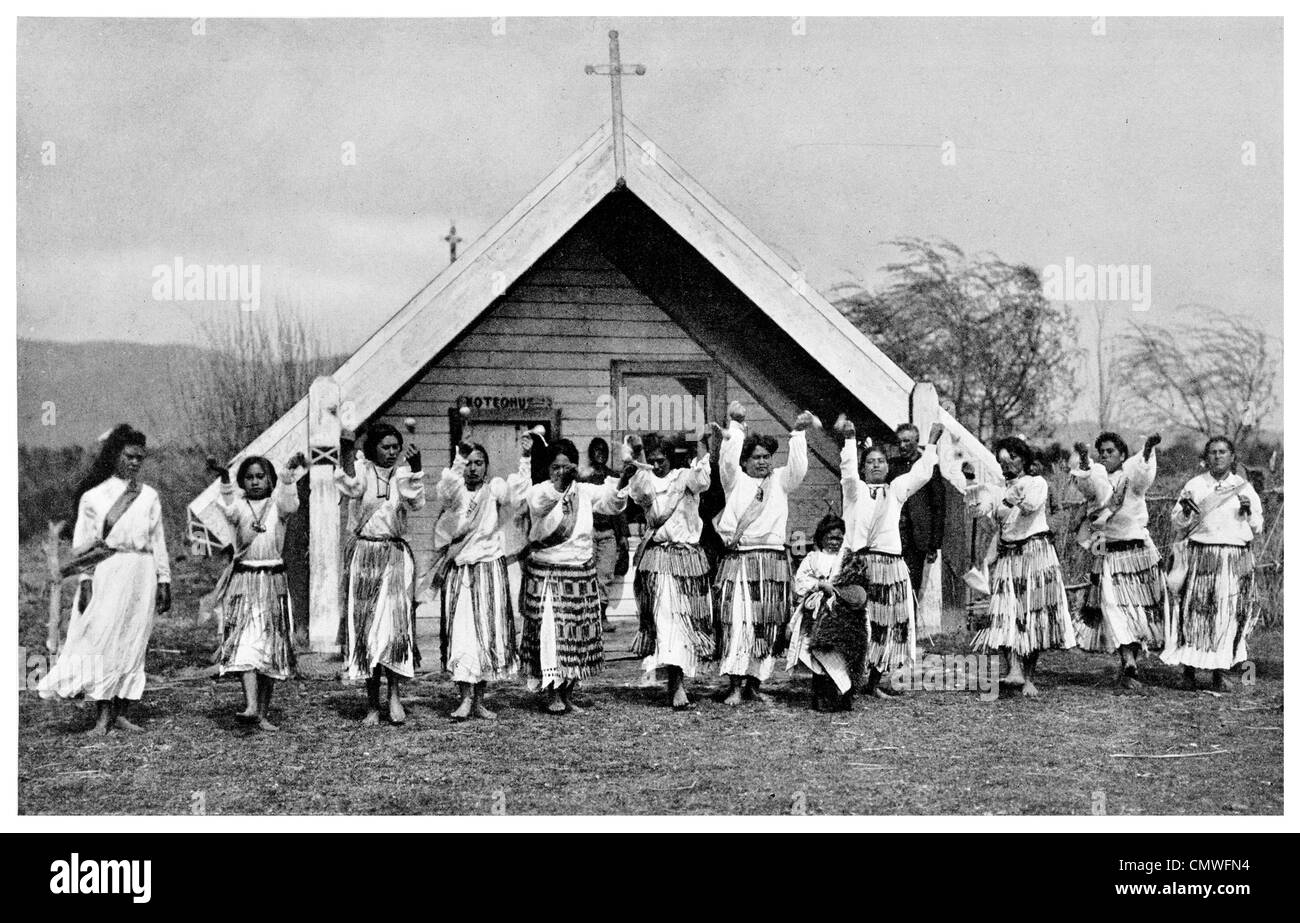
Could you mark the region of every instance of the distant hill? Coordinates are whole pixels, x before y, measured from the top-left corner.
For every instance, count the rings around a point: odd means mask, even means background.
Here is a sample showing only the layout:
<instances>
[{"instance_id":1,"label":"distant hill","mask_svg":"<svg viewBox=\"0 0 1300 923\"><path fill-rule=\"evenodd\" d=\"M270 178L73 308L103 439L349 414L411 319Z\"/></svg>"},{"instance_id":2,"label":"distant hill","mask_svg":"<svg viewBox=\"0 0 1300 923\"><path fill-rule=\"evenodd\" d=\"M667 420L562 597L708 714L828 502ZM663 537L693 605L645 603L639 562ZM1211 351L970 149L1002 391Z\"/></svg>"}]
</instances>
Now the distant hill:
<instances>
[{"instance_id":1,"label":"distant hill","mask_svg":"<svg viewBox=\"0 0 1300 923\"><path fill-rule=\"evenodd\" d=\"M120 341L65 342L21 339L17 340L17 418L19 446L39 447L90 446L98 436L119 422L128 422L145 432L154 445L182 445L188 440L183 411L173 392L174 375L196 365L206 350L186 344L142 344ZM53 403L53 426L46 423L47 402Z\"/></svg>"}]
</instances>

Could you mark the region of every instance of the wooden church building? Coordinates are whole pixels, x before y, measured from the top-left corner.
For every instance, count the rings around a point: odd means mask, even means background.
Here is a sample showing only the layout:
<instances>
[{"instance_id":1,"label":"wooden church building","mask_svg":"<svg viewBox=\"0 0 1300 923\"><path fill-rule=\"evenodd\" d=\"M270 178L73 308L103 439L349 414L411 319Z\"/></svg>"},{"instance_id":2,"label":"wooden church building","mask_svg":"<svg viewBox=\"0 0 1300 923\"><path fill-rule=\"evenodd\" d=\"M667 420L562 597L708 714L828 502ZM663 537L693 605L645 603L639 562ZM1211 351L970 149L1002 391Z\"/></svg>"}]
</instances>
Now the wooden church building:
<instances>
[{"instance_id":1,"label":"wooden church building","mask_svg":"<svg viewBox=\"0 0 1300 923\"><path fill-rule=\"evenodd\" d=\"M750 426L784 440L799 410L809 408L828 424L842 411L856 421L860 436L891 439L894 426L913 419L924 431L936 416L945 424L954 456L974 462L981 480L999 477L988 449L944 411L897 366L631 122L620 118L616 115L374 333L331 377L324 380L240 453L266 455L278 466L299 450L311 459L310 519L310 598L294 600L299 612L309 611L312 650L334 652L339 618L339 497L333 481L340 431L383 419L403 430L410 417L428 476L435 479L462 437L489 448L492 474L505 475L516 469L518 434L537 425L575 442L581 452L597 435L616 448L626 431L671 432L691 443L706 420L723 420L728 402L739 398L749 409ZM808 536L828 509L839 511L838 449L828 432L811 433L809 475L792 499L790 529ZM232 537L215 504L218 493L215 481L189 505L190 541L197 553L227 545ZM958 576L967 564L960 503L953 501L946 573ZM421 569L428 563L433 535L429 514L411 519L411 543ZM436 622L436 606L421 606L421 633Z\"/></svg>"}]
</instances>

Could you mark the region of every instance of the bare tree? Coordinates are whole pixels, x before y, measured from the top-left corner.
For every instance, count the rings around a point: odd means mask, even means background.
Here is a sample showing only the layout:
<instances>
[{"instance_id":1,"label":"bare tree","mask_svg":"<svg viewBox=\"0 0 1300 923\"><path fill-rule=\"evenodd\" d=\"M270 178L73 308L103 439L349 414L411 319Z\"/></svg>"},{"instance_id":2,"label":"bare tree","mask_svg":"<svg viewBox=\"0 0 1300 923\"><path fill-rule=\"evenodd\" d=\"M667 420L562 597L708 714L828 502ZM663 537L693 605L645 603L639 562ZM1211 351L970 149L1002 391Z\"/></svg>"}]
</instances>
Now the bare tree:
<instances>
[{"instance_id":1,"label":"bare tree","mask_svg":"<svg viewBox=\"0 0 1300 923\"><path fill-rule=\"evenodd\" d=\"M872 292L857 284L841 285L834 293L837 305L851 321L916 379L932 381L955 415L983 440L1012 431L1041 429L1053 409L1076 396L1075 374L1079 364L1075 321L1064 305L1046 299L1038 273L1028 266L1009 264L993 255L968 255L950 242L906 238L890 242L902 250L902 259L885 267L890 279L882 289Z\"/></svg>"},{"instance_id":2,"label":"bare tree","mask_svg":"<svg viewBox=\"0 0 1300 923\"><path fill-rule=\"evenodd\" d=\"M1172 326L1135 323L1120 340L1121 360L1125 369L1124 388L1152 424L1182 427L1206 438L1223 433L1238 442L1274 407L1278 364L1267 333L1243 318L1222 315L1210 317L1203 314L1186 323Z\"/></svg>"},{"instance_id":3,"label":"bare tree","mask_svg":"<svg viewBox=\"0 0 1300 923\"><path fill-rule=\"evenodd\" d=\"M305 395L315 377L332 372L338 363L330 354L318 329L303 318L297 307L283 307L277 302L272 311L236 312L209 319L199 326L205 349L183 366L170 369L173 386L190 425L190 438L206 452L224 460L232 457Z\"/></svg>"},{"instance_id":4,"label":"bare tree","mask_svg":"<svg viewBox=\"0 0 1300 923\"><path fill-rule=\"evenodd\" d=\"M1096 347L1094 359L1094 372L1096 380L1097 423L1100 430L1105 431L1110 429L1112 417L1119 408L1121 395L1114 386L1115 377L1119 370L1119 358L1115 343L1107 341L1106 332L1109 325L1108 309L1102 302L1094 302L1094 311L1096 334Z\"/></svg>"}]
</instances>

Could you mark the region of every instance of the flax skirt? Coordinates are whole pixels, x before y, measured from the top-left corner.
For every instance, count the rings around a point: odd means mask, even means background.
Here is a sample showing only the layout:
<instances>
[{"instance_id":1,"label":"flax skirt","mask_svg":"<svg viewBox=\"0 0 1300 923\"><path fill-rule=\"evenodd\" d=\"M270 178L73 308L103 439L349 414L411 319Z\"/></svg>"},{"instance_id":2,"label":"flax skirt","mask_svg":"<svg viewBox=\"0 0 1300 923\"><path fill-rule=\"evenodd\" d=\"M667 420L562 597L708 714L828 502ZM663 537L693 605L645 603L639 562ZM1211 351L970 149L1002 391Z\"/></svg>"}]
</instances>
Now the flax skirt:
<instances>
[{"instance_id":1,"label":"flax skirt","mask_svg":"<svg viewBox=\"0 0 1300 923\"><path fill-rule=\"evenodd\" d=\"M1167 663L1203 669L1228 669L1247 659L1247 640L1259 616L1253 593L1254 557L1249 546L1214 545L1189 542L1189 566L1182 592L1177 599L1171 601L1171 618L1162 659Z\"/></svg>"},{"instance_id":2,"label":"flax skirt","mask_svg":"<svg viewBox=\"0 0 1300 923\"><path fill-rule=\"evenodd\" d=\"M593 562L574 566L541 563L529 557L524 564L521 598L524 621L520 646L520 656L526 671L529 687L545 689L599 673L603 666L603 644L600 615L601 611L597 574Z\"/></svg>"}]
</instances>

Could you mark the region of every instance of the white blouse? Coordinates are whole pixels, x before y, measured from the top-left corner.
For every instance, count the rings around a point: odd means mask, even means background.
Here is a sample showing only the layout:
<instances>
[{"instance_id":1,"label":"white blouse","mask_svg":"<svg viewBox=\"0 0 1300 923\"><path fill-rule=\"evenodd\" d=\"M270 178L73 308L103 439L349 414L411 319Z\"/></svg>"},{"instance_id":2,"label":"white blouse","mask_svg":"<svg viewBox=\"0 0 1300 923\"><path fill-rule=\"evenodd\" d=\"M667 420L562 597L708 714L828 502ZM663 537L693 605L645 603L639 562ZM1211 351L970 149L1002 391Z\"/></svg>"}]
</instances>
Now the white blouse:
<instances>
[{"instance_id":1,"label":"white blouse","mask_svg":"<svg viewBox=\"0 0 1300 923\"><path fill-rule=\"evenodd\" d=\"M820 581L833 580L838 573L841 565L845 546L841 546L841 550L834 552L826 552L815 548L807 554L796 571L793 582L793 589L796 597L801 598L817 588Z\"/></svg>"},{"instance_id":2,"label":"white blouse","mask_svg":"<svg viewBox=\"0 0 1300 923\"><path fill-rule=\"evenodd\" d=\"M925 444L920 456L908 471L888 483L869 485L859 478L857 444L856 439L847 439L841 451L841 477L844 517L846 525L845 547L854 552L868 550L901 555L900 519L904 503L930 480L938 460L937 446ZM878 530L871 536L871 529L879 515Z\"/></svg>"},{"instance_id":3,"label":"white blouse","mask_svg":"<svg viewBox=\"0 0 1300 923\"><path fill-rule=\"evenodd\" d=\"M1019 541L1048 531L1047 513L1048 487L1046 480L1040 476L1022 475L1005 486L981 484L966 489L967 504L978 514L993 521L999 528L999 536L1006 541ZM1011 507L1003 503L1008 498L1011 502Z\"/></svg>"},{"instance_id":4,"label":"white blouse","mask_svg":"<svg viewBox=\"0 0 1300 923\"><path fill-rule=\"evenodd\" d=\"M436 491L441 510L435 529L434 548L444 548L451 544L475 518L480 504L488 505L456 555L454 563L461 566L492 561L508 553L503 532L524 505L528 489L531 485L531 470L528 458L521 458L518 470L506 479L496 477L484 482L477 490L470 492L464 481L465 459L458 454L451 467L443 469Z\"/></svg>"},{"instance_id":5,"label":"white blouse","mask_svg":"<svg viewBox=\"0 0 1300 923\"><path fill-rule=\"evenodd\" d=\"M302 468L281 473L272 495L260 500L251 500L231 482L221 483L218 504L219 508L236 533L236 549L245 549L240 560L246 564L277 564L282 562L282 552L285 535L284 522L299 509L299 500L295 482ZM263 530L259 532L253 526L259 522Z\"/></svg>"},{"instance_id":6,"label":"white blouse","mask_svg":"<svg viewBox=\"0 0 1300 923\"><path fill-rule=\"evenodd\" d=\"M363 509L379 498L380 507L365 521L361 536L368 538L404 538L406 512L420 509L425 505L424 471L414 472L405 464L386 470L379 469L367 459L358 458L355 464L355 476L349 476L341 466L336 469L335 478L341 493L348 498L348 530L355 534Z\"/></svg>"},{"instance_id":7,"label":"white blouse","mask_svg":"<svg viewBox=\"0 0 1300 923\"><path fill-rule=\"evenodd\" d=\"M142 484L139 495L119 518L105 539L105 544L114 550L144 553L153 557L158 583L169 583L171 579L169 557L167 553L162 521L160 498L152 487ZM73 534L73 549L80 551L88 547L101 537L106 516L116 502L128 488L128 481L112 475L105 481L83 494L78 507L78 515Z\"/></svg>"},{"instance_id":8,"label":"white blouse","mask_svg":"<svg viewBox=\"0 0 1300 923\"><path fill-rule=\"evenodd\" d=\"M1262 502L1250 482L1238 474L1229 474L1218 482L1207 471L1189 480L1179 496L1189 498L1203 510L1216 498L1240 486L1238 493L1203 516L1188 538L1196 543L1244 546L1263 530ZM1183 513L1180 504L1175 503L1171 511L1171 520L1176 528L1186 530L1192 519ZM1240 512L1240 498L1244 496L1250 500L1250 514L1243 516Z\"/></svg>"},{"instance_id":9,"label":"white blouse","mask_svg":"<svg viewBox=\"0 0 1300 923\"><path fill-rule=\"evenodd\" d=\"M721 539L730 546L741 518L762 489L763 497L758 515L751 521L735 546L738 550L783 549L787 541L788 495L800 486L808 470L808 454L806 437L803 431L792 432L789 436L787 465L773 470L766 479L752 478L741 469L740 457L747 431L733 419L728 426L728 438L723 440L719 453L719 473L726 500L725 508L714 518L714 525Z\"/></svg>"},{"instance_id":10,"label":"white blouse","mask_svg":"<svg viewBox=\"0 0 1300 923\"><path fill-rule=\"evenodd\" d=\"M646 520L659 520L671 510L671 515L658 529L645 535L643 540L661 543L699 543L704 523L699 514L699 498L711 485L710 458L697 456L688 468L672 470L662 479L646 468L638 470L629 483L628 492L631 499L646 510Z\"/></svg>"},{"instance_id":11,"label":"white blouse","mask_svg":"<svg viewBox=\"0 0 1300 923\"><path fill-rule=\"evenodd\" d=\"M1149 459L1144 459L1140 453L1129 457L1114 473L1107 473L1103 465L1093 462L1087 470L1075 469L1071 471L1072 482L1088 501L1090 512L1102 511L1102 517L1092 527L1094 532L1100 531L1106 539L1114 541L1145 540L1149 538L1146 493L1155 480L1157 469L1156 452L1153 448Z\"/></svg>"},{"instance_id":12,"label":"white blouse","mask_svg":"<svg viewBox=\"0 0 1300 923\"><path fill-rule=\"evenodd\" d=\"M565 503L576 504L576 519L571 535L563 542L547 547L534 547L529 558L543 564L570 566L584 565L592 560L594 555L593 526L593 511L615 516L626 508L627 491L618 488L616 479L610 478L602 485L574 481L562 495L549 480L527 487L526 500L531 518L529 541L540 541L553 534L564 519Z\"/></svg>"}]
</instances>

